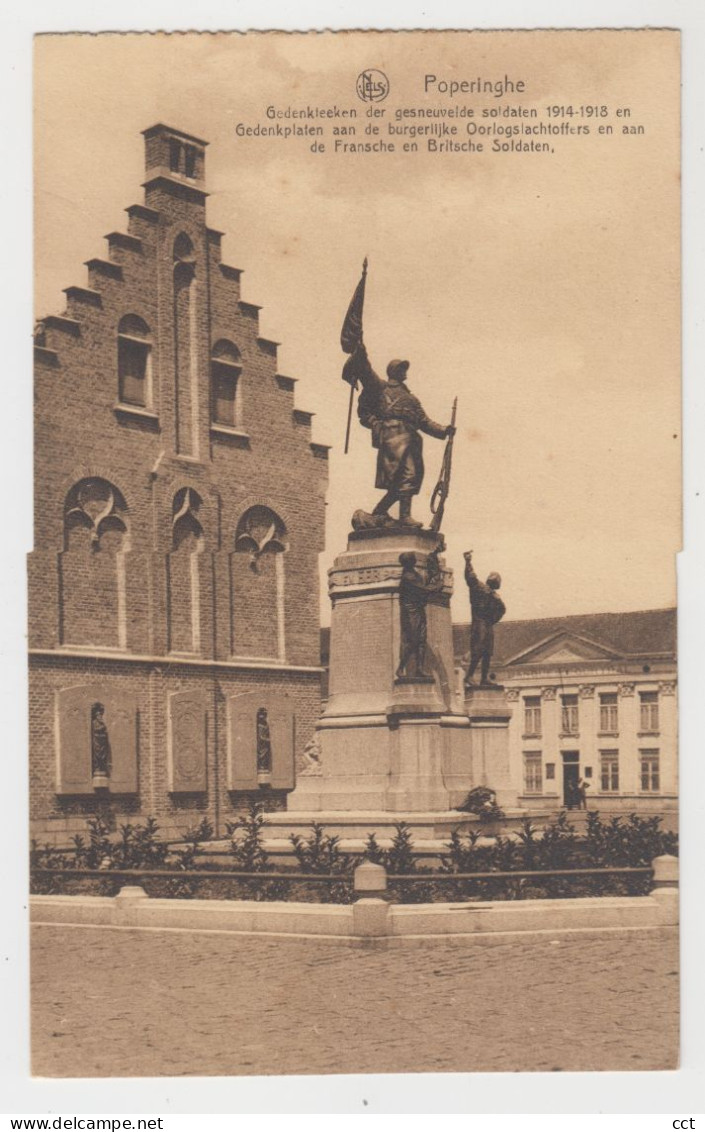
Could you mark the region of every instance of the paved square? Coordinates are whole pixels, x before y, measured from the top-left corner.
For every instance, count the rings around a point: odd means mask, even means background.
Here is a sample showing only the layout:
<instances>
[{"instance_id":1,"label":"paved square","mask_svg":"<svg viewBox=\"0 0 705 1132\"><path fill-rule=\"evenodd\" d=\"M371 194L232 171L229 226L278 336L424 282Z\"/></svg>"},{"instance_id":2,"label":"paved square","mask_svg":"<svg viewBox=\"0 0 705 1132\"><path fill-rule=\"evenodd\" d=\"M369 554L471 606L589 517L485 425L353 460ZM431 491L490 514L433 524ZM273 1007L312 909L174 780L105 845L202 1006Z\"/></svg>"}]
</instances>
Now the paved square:
<instances>
[{"instance_id":1,"label":"paved square","mask_svg":"<svg viewBox=\"0 0 705 1132\"><path fill-rule=\"evenodd\" d=\"M33 929L33 1073L45 1076L150 1076L471 1071L640 1070L676 1068L678 1056L678 944L675 930L589 934L457 945L424 941L409 949L363 950L325 942L198 933L36 925Z\"/></svg>"}]
</instances>

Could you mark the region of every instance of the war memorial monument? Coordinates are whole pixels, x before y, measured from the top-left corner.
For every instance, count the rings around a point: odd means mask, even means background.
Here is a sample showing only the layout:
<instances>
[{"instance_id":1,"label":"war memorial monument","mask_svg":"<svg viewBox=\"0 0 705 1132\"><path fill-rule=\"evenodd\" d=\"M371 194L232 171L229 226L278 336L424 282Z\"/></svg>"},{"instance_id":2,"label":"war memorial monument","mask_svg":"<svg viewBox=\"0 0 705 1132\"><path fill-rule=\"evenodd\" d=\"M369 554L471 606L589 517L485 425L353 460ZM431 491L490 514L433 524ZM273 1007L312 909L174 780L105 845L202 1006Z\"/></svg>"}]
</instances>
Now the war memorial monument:
<instances>
[{"instance_id":1,"label":"war memorial monument","mask_svg":"<svg viewBox=\"0 0 705 1132\"><path fill-rule=\"evenodd\" d=\"M271 836L277 838L302 831L315 820L340 837L356 840L373 831L384 839L401 820L408 824L416 840L432 844L446 841L452 829L468 826L473 819L457 809L473 786L489 786L508 817L517 809L517 796L510 783L508 728L511 712L504 689L489 678L493 626L506 609L498 595L499 575L492 573L484 584L474 573L471 551L466 552L466 574L473 614L470 667L462 690L455 677L450 602L454 579L442 556L445 546L441 525L450 483L455 413L446 427L428 419L418 398L407 388L408 360L391 360L383 381L371 366L363 340L362 323L367 261L344 322L340 344L348 356L342 378L350 384L349 435L355 391L360 389L356 411L361 425L369 430L377 454L376 487L385 492L371 511L355 509L346 547L329 570L329 592L332 605L329 694L306 757L299 763L296 788L287 798L287 812L266 814ZM424 478L422 434L447 441L440 478L432 496L430 526L411 516L412 499L420 493ZM481 681L472 680L481 663Z\"/></svg>"}]
</instances>

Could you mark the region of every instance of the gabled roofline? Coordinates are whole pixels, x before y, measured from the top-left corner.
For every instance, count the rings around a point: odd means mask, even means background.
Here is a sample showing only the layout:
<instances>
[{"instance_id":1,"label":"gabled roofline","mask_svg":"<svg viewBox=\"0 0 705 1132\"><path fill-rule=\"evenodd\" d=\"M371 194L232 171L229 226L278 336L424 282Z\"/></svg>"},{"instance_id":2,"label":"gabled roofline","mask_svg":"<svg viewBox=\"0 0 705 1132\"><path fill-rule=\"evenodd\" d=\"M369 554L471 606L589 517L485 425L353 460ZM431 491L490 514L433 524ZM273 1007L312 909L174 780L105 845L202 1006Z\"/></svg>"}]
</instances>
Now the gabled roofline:
<instances>
[{"instance_id":1,"label":"gabled roofline","mask_svg":"<svg viewBox=\"0 0 705 1132\"><path fill-rule=\"evenodd\" d=\"M505 667L518 661L522 658L535 653L553 642L570 640L579 641L595 649L604 656L614 658L624 658L631 654L618 651L595 640L577 633L572 633L568 630L561 630L535 643L503 661L500 667Z\"/></svg>"},{"instance_id":2,"label":"gabled roofline","mask_svg":"<svg viewBox=\"0 0 705 1132\"><path fill-rule=\"evenodd\" d=\"M504 620L503 624L522 625L530 624L539 626L543 622L582 620L588 617L628 617L643 614L670 613L678 612L676 604L662 607L631 610L611 610L572 614L555 614L539 618L512 618ZM468 622L456 622L455 624L471 624Z\"/></svg>"}]
</instances>

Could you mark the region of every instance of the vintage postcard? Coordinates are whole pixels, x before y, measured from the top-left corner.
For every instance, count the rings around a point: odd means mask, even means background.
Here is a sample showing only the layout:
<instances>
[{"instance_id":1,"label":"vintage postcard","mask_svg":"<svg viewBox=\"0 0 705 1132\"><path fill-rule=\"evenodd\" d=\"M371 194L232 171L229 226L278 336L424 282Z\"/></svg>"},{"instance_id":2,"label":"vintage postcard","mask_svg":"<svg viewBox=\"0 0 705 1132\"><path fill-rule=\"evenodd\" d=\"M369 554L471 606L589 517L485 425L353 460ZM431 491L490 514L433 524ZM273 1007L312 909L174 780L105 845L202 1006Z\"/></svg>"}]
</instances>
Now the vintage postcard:
<instances>
[{"instance_id":1,"label":"vintage postcard","mask_svg":"<svg viewBox=\"0 0 705 1132\"><path fill-rule=\"evenodd\" d=\"M28 564L33 1073L45 1078L665 1070L679 1066L677 669L675 557L680 547L680 40L677 30L610 30L38 35L35 46L36 265L34 543Z\"/></svg>"}]
</instances>

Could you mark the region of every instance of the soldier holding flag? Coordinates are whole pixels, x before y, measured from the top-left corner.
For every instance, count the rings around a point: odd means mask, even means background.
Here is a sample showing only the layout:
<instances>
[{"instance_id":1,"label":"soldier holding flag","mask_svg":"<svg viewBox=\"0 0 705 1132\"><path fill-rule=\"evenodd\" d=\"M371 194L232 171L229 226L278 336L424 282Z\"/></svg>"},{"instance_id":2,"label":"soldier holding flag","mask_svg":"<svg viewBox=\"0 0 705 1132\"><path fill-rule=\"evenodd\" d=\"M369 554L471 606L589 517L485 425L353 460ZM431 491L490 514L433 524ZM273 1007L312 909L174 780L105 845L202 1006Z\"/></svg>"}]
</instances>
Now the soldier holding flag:
<instances>
[{"instance_id":1,"label":"soldier holding flag","mask_svg":"<svg viewBox=\"0 0 705 1132\"><path fill-rule=\"evenodd\" d=\"M411 518L411 500L420 490L424 474L422 433L441 439L452 436L455 430L453 425L443 426L431 420L424 411L420 402L405 384L409 367L409 361L392 360L387 367L387 381L382 380L372 369L362 338L362 314L367 261L364 263L362 277L349 307L341 335L341 346L350 356L344 367L342 378L351 384L351 409L353 394L358 382L363 386L358 405L358 417L363 426L371 430L373 446L378 449L376 483L385 493L374 508L373 514L391 522L388 512L395 502L399 501L399 522L406 526L421 527L422 523ZM348 418L348 435L350 423L350 412Z\"/></svg>"}]
</instances>

